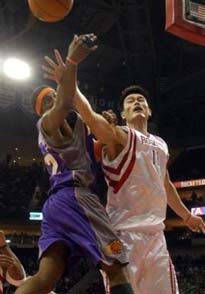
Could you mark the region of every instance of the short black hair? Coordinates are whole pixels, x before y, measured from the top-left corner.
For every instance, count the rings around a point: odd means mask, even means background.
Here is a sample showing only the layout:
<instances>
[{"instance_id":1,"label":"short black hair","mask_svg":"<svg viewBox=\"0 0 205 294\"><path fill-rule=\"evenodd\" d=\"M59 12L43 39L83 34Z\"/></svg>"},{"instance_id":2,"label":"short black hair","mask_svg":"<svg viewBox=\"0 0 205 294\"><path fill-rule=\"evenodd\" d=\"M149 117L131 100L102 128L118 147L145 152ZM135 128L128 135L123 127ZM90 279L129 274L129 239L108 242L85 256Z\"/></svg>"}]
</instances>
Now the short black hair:
<instances>
[{"instance_id":1,"label":"short black hair","mask_svg":"<svg viewBox=\"0 0 205 294\"><path fill-rule=\"evenodd\" d=\"M121 92L120 99L120 107L123 108L124 99L129 95L132 94L140 94L144 96L148 102L149 104L149 99L150 99L148 91L142 87L138 85L132 85L128 87L127 87Z\"/></svg>"},{"instance_id":2,"label":"short black hair","mask_svg":"<svg viewBox=\"0 0 205 294\"><path fill-rule=\"evenodd\" d=\"M40 86L34 89L30 97L32 107L35 113L37 114L36 111L36 100L40 92L44 89L50 87L47 85L43 85L41 86Z\"/></svg>"}]
</instances>

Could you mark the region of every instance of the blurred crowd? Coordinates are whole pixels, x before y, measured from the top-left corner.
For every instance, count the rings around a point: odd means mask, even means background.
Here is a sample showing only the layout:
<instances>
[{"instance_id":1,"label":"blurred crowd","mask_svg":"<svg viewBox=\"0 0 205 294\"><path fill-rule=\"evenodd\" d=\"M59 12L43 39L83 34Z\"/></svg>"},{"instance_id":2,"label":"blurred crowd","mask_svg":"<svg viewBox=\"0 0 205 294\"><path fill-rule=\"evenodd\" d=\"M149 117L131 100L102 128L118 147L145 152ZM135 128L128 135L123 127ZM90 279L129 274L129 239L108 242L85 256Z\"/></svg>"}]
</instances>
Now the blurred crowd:
<instances>
[{"instance_id":1,"label":"blurred crowd","mask_svg":"<svg viewBox=\"0 0 205 294\"><path fill-rule=\"evenodd\" d=\"M11 164L1 163L0 166L0 219L13 219L18 217L18 219L29 219L29 211L40 211L47 197L48 186L49 182L48 174L43 165L35 163L31 166L21 166L17 164ZM97 189L99 190L96 191L101 198L102 201L105 205L106 185L102 173L101 169L97 169L97 179L99 178L102 179L98 181Z\"/></svg>"},{"instance_id":2,"label":"blurred crowd","mask_svg":"<svg viewBox=\"0 0 205 294\"><path fill-rule=\"evenodd\" d=\"M23 220L29 218L29 211L40 211L44 202L47 197L48 183L48 177L47 172L41 164L34 163L32 166L27 167L5 163L1 163L0 170L0 216L1 220L8 219L16 219ZM205 253L201 252L198 254L192 253L192 247L196 245L203 249L205 245L205 239L203 234L194 233L188 230L176 230L170 231L166 231L165 234L170 252L175 266L180 288L180 293L205 294ZM59 282L54 290L59 294L99 294L104 293L104 288L102 278L98 270L87 260L80 256L76 262L75 268L72 268L72 272L66 273ZM38 252L37 245L39 236L25 233L14 232L6 236L12 248L21 261L25 268L27 275L31 275L35 273L37 269ZM196 206L205 206L205 195L193 190L188 197L183 199L185 205L189 208ZM103 203L106 203L106 189L104 181L98 181L99 192ZM14 293L14 288L6 283L4 289L6 294ZM174 213L168 208L168 217L175 217ZM101 171L99 168L98 175L102 179Z\"/></svg>"},{"instance_id":3,"label":"blurred crowd","mask_svg":"<svg viewBox=\"0 0 205 294\"><path fill-rule=\"evenodd\" d=\"M9 165L5 163L1 163L0 166L0 219L10 218L10 219L18 217L18 219L29 219L29 211L41 211L42 206L47 197L48 185L49 181L47 172L43 165L35 163L31 166ZM196 206L205 206L205 194L199 194L195 191L191 191L189 197L182 198L185 205L189 208ZM100 167L97 172L98 174L98 183L97 187L98 189L97 193L101 196L101 200L105 205L106 199L106 185ZM168 217L175 217L176 215L168 208Z\"/></svg>"},{"instance_id":4,"label":"blurred crowd","mask_svg":"<svg viewBox=\"0 0 205 294\"><path fill-rule=\"evenodd\" d=\"M0 215L1 219L10 218L17 218L28 219L28 212L34 208L40 209L47 196L48 182L48 178L47 173L41 165L35 164L26 167L17 165L13 165L1 164L0 169Z\"/></svg>"},{"instance_id":5,"label":"blurred crowd","mask_svg":"<svg viewBox=\"0 0 205 294\"><path fill-rule=\"evenodd\" d=\"M180 248L177 246L171 246L170 244L169 248L176 271L180 289L180 293L203 294L205 293L205 254L202 247L198 250L194 250L190 247L184 248ZM86 259L79 256L74 267L72 267L72 272L67 272L61 279L55 288L56 293L61 294L104 294L104 288L102 278L97 268ZM32 275L37 269L38 252L37 247L34 248L12 247L16 255L18 256L25 268L27 275ZM14 292L14 289L11 285L5 284L5 293L10 294Z\"/></svg>"},{"instance_id":6,"label":"blurred crowd","mask_svg":"<svg viewBox=\"0 0 205 294\"><path fill-rule=\"evenodd\" d=\"M203 254L198 255L190 254L186 253L188 254L178 254L173 256L173 262L175 266L177 276L179 284L180 292L181 293L200 294L204 294L205 292L205 282L204 284L205 278L205 253Z\"/></svg>"},{"instance_id":7,"label":"blurred crowd","mask_svg":"<svg viewBox=\"0 0 205 294\"><path fill-rule=\"evenodd\" d=\"M88 260L83 257L79 256L79 257L74 266L72 266L72 271L69 271L69 267L65 274L58 283L54 289L57 294L67 294L65 293L74 294L94 294L98 293L99 294L104 293L104 288L102 279L101 275L95 266L91 264ZM21 261L25 269L27 275L29 276L33 275L36 271L38 266L38 251L37 247L33 248L29 248L27 247L22 246L18 247L12 247L13 250L18 257ZM15 288L7 283L4 283L4 293L9 294L14 293ZM11 237L10 235L6 238Z\"/></svg>"}]
</instances>

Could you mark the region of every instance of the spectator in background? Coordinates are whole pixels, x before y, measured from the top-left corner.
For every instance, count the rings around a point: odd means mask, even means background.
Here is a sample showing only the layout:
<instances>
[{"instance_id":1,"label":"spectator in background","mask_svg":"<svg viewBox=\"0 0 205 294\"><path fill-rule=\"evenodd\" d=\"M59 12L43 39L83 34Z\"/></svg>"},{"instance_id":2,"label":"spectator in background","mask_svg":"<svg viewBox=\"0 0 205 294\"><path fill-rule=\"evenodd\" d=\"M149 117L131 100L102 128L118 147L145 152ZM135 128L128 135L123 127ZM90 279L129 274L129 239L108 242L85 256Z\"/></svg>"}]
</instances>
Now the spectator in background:
<instances>
[{"instance_id":1,"label":"spectator in background","mask_svg":"<svg viewBox=\"0 0 205 294\"><path fill-rule=\"evenodd\" d=\"M25 272L23 267L16 255L11 250L6 242L5 236L3 231L0 231L0 294L4 293L3 292L3 280L7 281L8 283L17 287L24 281L25 277Z\"/></svg>"},{"instance_id":2,"label":"spectator in background","mask_svg":"<svg viewBox=\"0 0 205 294\"><path fill-rule=\"evenodd\" d=\"M191 197L191 198L194 204L196 202L198 197L196 192L194 191L193 190Z\"/></svg>"},{"instance_id":3,"label":"spectator in background","mask_svg":"<svg viewBox=\"0 0 205 294\"><path fill-rule=\"evenodd\" d=\"M7 166L9 166L12 160L12 155L8 153L6 156L6 162Z\"/></svg>"}]
</instances>

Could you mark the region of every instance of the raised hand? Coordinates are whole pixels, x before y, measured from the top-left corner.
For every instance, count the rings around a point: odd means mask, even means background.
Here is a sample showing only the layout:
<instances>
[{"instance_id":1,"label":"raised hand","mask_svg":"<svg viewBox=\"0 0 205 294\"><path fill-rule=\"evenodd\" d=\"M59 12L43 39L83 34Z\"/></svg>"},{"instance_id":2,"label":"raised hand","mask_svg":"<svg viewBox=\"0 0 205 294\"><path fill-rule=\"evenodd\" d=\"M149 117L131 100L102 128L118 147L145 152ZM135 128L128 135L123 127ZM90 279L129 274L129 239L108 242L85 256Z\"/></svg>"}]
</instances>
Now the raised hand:
<instances>
[{"instance_id":1,"label":"raised hand","mask_svg":"<svg viewBox=\"0 0 205 294\"><path fill-rule=\"evenodd\" d=\"M78 64L86 58L91 52L96 50L98 46L93 43L97 40L97 36L93 34L85 34L87 35L83 35L79 36L75 35L68 49L67 60L69 63L69 60L73 63L77 65ZM44 71L44 78L52 80L59 84L61 81L66 65L62 58L61 54L60 53L57 49L54 50L56 61L47 56L45 56L45 60L47 64L48 65L43 65L42 68Z\"/></svg>"},{"instance_id":2,"label":"raised hand","mask_svg":"<svg viewBox=\"0 0 205 294\"><path fill-rule=\"evenodd\" d=\"M45 61L46 61L48 65L47 66L43 65L42 68L44 71L44 78L49 79L54 81L58 84L60 83L63 73L66 67L65 63L63 61L62 57L60 53L57 49L54 50L56 61L55 63L50 57L46 56L45 57Z\"/></svg>"},{"instance_id":3,"label":"raised hand","mask_svg":"<svg viewBox=\"0 0 205 294\"><path fill-rule=\"evenodd\" d=\"M91 52L95 51L98 47L95 43L97 39L97 37L95 34L91 33L91 34L80 35L80 36L75 35L68 49L67 60L72 62L77 65L78 64L84 60Z\"/></svg>"}]
</instances>

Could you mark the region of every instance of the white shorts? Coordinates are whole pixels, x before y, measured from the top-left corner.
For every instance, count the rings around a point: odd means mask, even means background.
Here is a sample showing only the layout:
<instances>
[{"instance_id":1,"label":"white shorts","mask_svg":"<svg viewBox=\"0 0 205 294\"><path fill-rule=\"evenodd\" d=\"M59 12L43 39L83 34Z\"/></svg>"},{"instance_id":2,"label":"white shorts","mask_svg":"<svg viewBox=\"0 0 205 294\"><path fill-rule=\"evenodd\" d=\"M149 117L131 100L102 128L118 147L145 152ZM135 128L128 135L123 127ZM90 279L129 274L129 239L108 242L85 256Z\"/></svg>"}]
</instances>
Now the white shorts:
<instances>
[{"instance_id":1,"label":"white shorts","mask_svg":"<svg viewBox=\"0 0 205 294\"><path fill-rule=\"evenodd\" d=\"M168 252L165 238L163 232L151 233L127 231L121 231L119 236L129 254L129 263L128 267L130 272L130 277L132 286L135 294L179 294L175 271Z\"/></svg>"}]
</instances>

